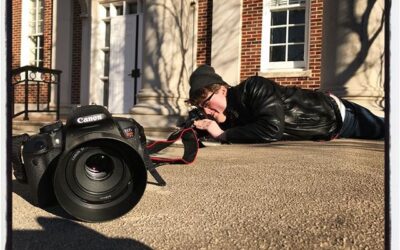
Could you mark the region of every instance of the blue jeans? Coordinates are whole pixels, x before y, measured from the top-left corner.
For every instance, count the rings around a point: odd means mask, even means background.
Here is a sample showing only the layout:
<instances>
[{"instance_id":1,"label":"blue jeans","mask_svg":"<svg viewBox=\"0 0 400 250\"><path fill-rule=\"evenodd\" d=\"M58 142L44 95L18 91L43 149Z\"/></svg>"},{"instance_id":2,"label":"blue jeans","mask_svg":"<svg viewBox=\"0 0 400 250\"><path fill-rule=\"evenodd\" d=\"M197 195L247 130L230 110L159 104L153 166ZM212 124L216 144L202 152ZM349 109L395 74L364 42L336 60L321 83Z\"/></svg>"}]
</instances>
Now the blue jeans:
<instances>
[{"instance_id":1,"label":"blue jeans","mask_svg":"<svg viewBox=\"0 0 400 250\"><path fill-rule=\"evenodd\" d=\"M342 99L341 100L346 108L345 117L342 128L339 133L339 138L348 138L371 139L380 139L384 138L385 132L385 128L384 119L375 115L367 109L355 103Z\"/></svg>"}]
</instances>

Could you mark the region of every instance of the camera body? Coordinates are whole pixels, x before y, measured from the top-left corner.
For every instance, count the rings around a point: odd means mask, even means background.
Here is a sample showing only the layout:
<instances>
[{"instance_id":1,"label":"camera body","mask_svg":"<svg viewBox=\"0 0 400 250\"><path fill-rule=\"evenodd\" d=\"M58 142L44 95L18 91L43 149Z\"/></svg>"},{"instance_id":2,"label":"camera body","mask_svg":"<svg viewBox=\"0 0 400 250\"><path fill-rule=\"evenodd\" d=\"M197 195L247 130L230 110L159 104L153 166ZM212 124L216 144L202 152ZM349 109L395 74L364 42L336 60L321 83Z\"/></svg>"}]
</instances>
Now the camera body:
<instances>
[{"instance_id":1,"label":"camera body","mask_svg":"<svg viewBox=\"0 0 400 250\"><path fill-rule=\"evenodd\" d=\"M86 221L103 221L113 219L122 215L130 210L138 203L144 192L147 181L147 169L151 163L150 158L146 151L146 138L142 126L133 119L114 117L102 106L94 105L78 107L67 120L66 125L59 121L41 128L40 133L32 136L24 143L22 151L23 166L33 203L40 207L48 206L56 200L68 213L77 218Z\"/></svg>"},{"instance_id":2,"label":"camera body","mask_svg":"<svg viewBox=\"0 0 400 250\"><path fill-rule=\"evenodd\" d=\"M198 108L194 108L188 112L188 116L181 126L185 128L193 127L193 125L194 121L199 120L206 119L207 117L207 116L202 110Z\"/></svg>"}]
</instances>

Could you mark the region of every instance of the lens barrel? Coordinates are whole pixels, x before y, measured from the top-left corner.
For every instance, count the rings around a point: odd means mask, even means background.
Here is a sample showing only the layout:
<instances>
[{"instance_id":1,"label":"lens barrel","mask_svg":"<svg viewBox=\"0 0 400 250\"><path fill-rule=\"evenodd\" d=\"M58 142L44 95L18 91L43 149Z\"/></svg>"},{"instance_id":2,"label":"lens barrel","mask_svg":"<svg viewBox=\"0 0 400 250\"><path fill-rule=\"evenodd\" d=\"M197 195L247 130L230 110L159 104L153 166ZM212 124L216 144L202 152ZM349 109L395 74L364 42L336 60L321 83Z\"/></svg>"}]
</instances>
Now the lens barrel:
<instances>
[{"instance_id":1,"label":"lens barrel","mask_svg":"<svg viewBox=\"0 0 400 250\"><path fill-rule=\"evenodd\" d=\"M121 141L110 139L100 139L86 142L63 154L60 158L54 177L54 189L57 199L62 207L70 214L75 217L84 221L90 221L94 222L110 220L121 216L129 211L138 203L144 192L147 181L147 173L144 162L137 151L129 145Z\"/></svg>"}]
</instances>

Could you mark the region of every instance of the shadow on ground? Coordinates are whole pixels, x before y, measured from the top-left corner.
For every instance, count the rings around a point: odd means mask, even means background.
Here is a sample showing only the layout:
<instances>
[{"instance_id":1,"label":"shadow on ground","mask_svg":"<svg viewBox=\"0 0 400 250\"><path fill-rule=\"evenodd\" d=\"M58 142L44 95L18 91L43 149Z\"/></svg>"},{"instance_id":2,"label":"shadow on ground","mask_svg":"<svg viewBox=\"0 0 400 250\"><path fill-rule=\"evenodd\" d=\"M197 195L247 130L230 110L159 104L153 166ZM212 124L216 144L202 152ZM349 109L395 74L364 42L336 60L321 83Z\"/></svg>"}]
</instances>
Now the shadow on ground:
<instances>
[{"instance_id":1,"label":"shadow on ground","mask_svg":"<svg viewBox=\"0 0 400 250\"><path fill-rule=\"evenodd\" d=\"M13 192L18 195L33 206L35 206L29 190L29 186L27 184L23 184L17 181L18 180L13 180L12 184L13 188ZM42 209L52 214L65 219L72 220L76 220L76 219L69 215L62 207L58 205L56 201L54 200L53 204L47 207L41 208Z\"/></svg>"},{"instance_id":2,"label":"shadow on ground","mask_svg":"<svg viewBox=\"0 0 400 250\"><path fill-rule=\"evenodd\" d=\"M105 236L91 229L72 221L56 218L37 217L38 224L44 229L40 230L13 230L13 249L95 249L152 249L141 242L132 239L122 238L113 238Z\"/></svg>"}]
</instances>

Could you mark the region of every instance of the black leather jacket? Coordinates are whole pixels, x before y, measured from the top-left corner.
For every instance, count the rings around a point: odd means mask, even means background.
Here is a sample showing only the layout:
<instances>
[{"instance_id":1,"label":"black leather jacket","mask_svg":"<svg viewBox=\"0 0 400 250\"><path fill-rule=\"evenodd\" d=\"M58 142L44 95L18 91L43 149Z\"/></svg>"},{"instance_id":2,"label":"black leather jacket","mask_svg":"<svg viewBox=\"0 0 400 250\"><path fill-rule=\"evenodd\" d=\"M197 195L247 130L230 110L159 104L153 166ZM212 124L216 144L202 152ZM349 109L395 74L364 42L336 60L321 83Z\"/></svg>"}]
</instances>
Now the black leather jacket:
<instances>
[{"instance_id":1,"label":"black leather jacket","mask_svg":"<svg viewBox=\"0 0 400 250\"><path fill-rule=\"evenodd\" d=\"M319 140L329 140L335 136L342 125L340 113L336 103L329 95L318 91L306 90L294 87L283 87L272 81L263 77L253 76L238 85L228 89L227 100L227 110L226 108L227 121L220 126L226 131L222 138L228 142L237 143L253 143L270 142L284 139Z\"/></svg>"}]
</instances>

